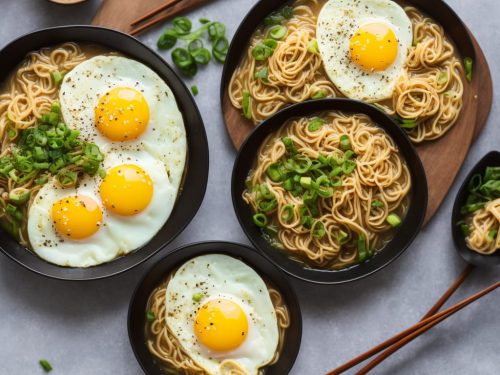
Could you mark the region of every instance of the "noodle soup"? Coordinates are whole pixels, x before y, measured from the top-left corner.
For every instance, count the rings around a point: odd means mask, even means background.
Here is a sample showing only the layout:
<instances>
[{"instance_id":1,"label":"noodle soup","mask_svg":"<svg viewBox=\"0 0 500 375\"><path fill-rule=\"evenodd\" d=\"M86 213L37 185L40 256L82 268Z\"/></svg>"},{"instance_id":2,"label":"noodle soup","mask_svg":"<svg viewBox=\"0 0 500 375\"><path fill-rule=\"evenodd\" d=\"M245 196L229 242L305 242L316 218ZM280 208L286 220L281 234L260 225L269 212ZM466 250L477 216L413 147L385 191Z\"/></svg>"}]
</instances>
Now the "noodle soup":
<instances>
[{"instance_id":1,"label":"noodle soup","mask_svg":"<svg viewBox=\"0 0 500 375\"><path fill-rule=\"evenodd\" d=\"M373 85L383 91L385 81L394 86L390 95L382 95L380 99L367 100L385 111L407 132L412 141L417 143L442 137L456 122L463 106L464 83L466 76L461 60L451 40L440 25L419 10L402 2L400 4L411 27L410 40L407 53L399 64L399 72L386 77L380 74L380 83L372 70L353 68L355 64L346 56L336 59L328 58L325 63L324 48L318 48L318 28L324 26L317 20L322 10L330 1L324 0L297 0L270 14L252 36L247 52L234 72L228 87L228 92L232 105L241 111L244 117L256 125L288 105L314 99L329 97L347 97L358 99L363 98L345 94L328 73L344 67L346 73L353 74L358 69L355 77L360 80L358 89L363 90ZM339 30L338 34L344 38L352 38L356 33ZM466 59L466 71L470 75L470 60ZM358 2L360 9L364 8L363 2ZM396 32L395 38L399 40L401 36ZM379 18L384 19L383 11ZM387 71L398 64L394 63ZM366 6L371 7L368 0Z\"/></svg>"},{"instance_id":2,"label":"noodle soup","mask_svg":"<svg viewBox=\"0 0 500 375\"><path fill-rule=\"evenodd\" d=\"M247 188L243 193L243 200L252 207L254 224L262 229L262 234L270 244L311 269L341 269L367 261L381 251L404 220L410 203L412 181L408 167L391 138L366 115L354 115L337 112L326 112L314 117L292 119L283 125L280 130L268 136L259 149L254 167L248 175Z\"/></svg>"},{"instance_id":3,"label":"noodle soup","mask_svg":"<svg viewBox=\"0 0 500 375\"><path fill-rule=\"evenodd\" d=\"M214 373L241 375L252 373L265 374L266 368L278 362L287 336L287 330L291 324L289 309L281 292L267 280L262 278L250 267L238 259L223 254L207 254L190 259L169 274L166 279L150 294L146 308L145 336L147 348L166 374L184 374L188 375ZM241 309L242 314L237 318L237 314Z\"/></svg>"}]
</instances>

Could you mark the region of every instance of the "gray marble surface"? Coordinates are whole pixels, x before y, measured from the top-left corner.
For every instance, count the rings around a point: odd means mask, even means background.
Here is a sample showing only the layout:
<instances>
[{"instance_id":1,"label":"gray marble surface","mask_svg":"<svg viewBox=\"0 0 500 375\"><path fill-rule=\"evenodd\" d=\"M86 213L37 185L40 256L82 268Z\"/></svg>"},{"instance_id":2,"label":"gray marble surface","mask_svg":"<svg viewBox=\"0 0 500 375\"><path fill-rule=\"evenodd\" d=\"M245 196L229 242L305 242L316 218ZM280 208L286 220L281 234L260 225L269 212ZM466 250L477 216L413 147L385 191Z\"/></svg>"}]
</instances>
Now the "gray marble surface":
<instances>
[{"instance_id":1,"label":"gray marble surface","mask_svg":"<svg viewBox=\"0 0 500 375\"><path fill-rule=\"evenodd\" d=\"M500 138L497 117L500 111L496 98L488 126L474 145L454 186L438 213L403 256L380 273L355 283L332 287L319 287L292 280L299 297L303 313L303 334L302 347L292 374L322 374L417 321L464 268L464 264L455 253L449 231L452 203L459 184L469 168L489 150L498 149ZM142 373L129 346L126 328L127 308L132 291L144 271L164 254L160 254L144 265L123 275L107 280L85 283L67 283L42 278L16 265L4 256L0 256L0 374L43 374L37 362L41 358L48 358L54 367L53 374L137 374ZM382 374L500 374L500 336L499 293L495 292L467 308L398 352L373 372ZM235 155L223 125L218 96L221 68L213 63L187 84L198 84L201 93L196 99L204 118L210 146L210 176L206 197L195 219L168 249L192 242L214 239L248 242L236 221L230 198L229 174ZM40 28L65 24L88 24L99 5L99 0L91 0L79 5L68 7L55 5L43 0L0 0L2 19L0 23L0 47L24 33ZM475 34L485 52L491 67L496 90L500 91L500 51L498 47L500 2L496 0L447 0ZM218 0L190 14L196 19L201 16L224 21L231 35L255 0ZM461 299L499 279L498 270L476 270L453 300ZM161 30L155 29L140 38L153 47Z\"/></svg>"}]
</instances>

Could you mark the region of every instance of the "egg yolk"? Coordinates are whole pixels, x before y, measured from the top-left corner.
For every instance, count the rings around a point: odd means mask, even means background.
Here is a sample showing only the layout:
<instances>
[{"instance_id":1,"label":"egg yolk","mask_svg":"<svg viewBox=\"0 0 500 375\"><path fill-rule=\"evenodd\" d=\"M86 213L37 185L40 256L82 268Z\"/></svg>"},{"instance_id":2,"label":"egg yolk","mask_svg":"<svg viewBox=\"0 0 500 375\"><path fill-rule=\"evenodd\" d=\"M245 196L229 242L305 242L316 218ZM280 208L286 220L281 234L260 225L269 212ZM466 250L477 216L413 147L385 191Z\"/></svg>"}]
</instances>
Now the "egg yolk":
<instances>
[{"instance_id":1,"label":"egg yolk","mask_svg":"<svg viewBox=\"0 0 500 375\"><path fill-rule=\"evenodd\" d=\"M359 66L363 69L369 71L382 71L390 67L396 59L398 52L398 41L392 29L388 26L382 23L371 23L363 26L351 37L350 44L350 49L351 59Z\"/></svg>"},{"instance_id":2,"label":"egg yolk","mask_svg":"<svg viewBox=\"0 0 500 375\"><path fill-rule=\"evenodd\" d=\"M124 87L118 87L110 90L105 95L101 96L95 110L96 125L100 132L107 138L113 141L125 141L137 139L145 131L149 121L149 109L148 104L144 96L136 89Z\"/></svg>"},{"instance_id":3,"label":"egg yolk","mask_svg":"<svg viewBox=\"0 0 500 375\"><path fill-rule=\"evenodd\" d=\"M232 301L225 299L215 299L208 302L201 307L196 316L194 330L198 339L203 345L212 350L221 352L234 350L240 346L246 338L248 333L248 321L245 313L240 306Z\"/></svg>"},{"instance_id":4,"label":"egg yolk","mask_svg":"<svg viewBox=\"0 0 500 375\"><path fill-rule=\"evenodd\" d=\"M103 212L95 200L87 196L80 195L69 196L62 199L53 204L51 214L53 222L58 233L63 236L70 239L83 239L89 237L98 231L102 223Z\"/></svg>"},{"instance_id":5,"label":"egg yolk","mask_svg":"<svg viewBox=\"0 0 500 375\"><path fill-rule=\"evenodd\" d=\"M110 211L117 214L127 216L136 214L144 210L149 204L153 195L153 183L149 175L143 169L138 166L130 164L124 164L113 168L107 171L104 179L100 187L100 193L104 206Z\"/></svg>"}]
</instances>

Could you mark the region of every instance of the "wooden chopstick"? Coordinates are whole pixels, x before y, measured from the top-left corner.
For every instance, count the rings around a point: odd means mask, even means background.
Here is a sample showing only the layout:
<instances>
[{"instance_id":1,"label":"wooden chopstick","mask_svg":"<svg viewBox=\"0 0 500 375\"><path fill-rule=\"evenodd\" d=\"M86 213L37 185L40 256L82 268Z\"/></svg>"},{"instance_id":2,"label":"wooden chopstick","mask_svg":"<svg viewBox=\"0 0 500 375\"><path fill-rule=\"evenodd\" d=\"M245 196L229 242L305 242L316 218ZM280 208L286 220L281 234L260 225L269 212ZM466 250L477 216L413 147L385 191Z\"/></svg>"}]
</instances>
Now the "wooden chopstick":
<instances>
[{"instance_id":1,"label":"wooden chopstick","mask_svg":"<svg viewBox=\"0 0 500 375\"><path fill-rule=\"evenodd\" d=\"M131 26L133 26L153 16L154 16L164 10L182 0L167 0L164 4L154 9L148 13L140 17L133 21L132 20Z\"/></svg>"},{"instance_id":2,"label":"wooden chopstick","mask_svg":"<svg viewBox=\"0 0 500 375\"><path fill-rule=\"evenodd\" d=\"M130 31L130 35L136 35L155 25L160 22L177 15L181 13L202 5L211 0L183 0L171 4L165 8L165 13L158 17L153 19L138 27Z\"/></svg>"},{"instance_id":3,"label":"wooden chopstick","mask_svg":"<svg viewBox=\"0 0 500 375\"><path fill-rule=\"evenodd\" d=\"M500 282L496 282L490 286L452 306L438 313L424 319L418 323L385 341L341 366L330 372L326 375L338 375L364 361L374 355L394 344L398 343L395 347L394 351L398 349L421 334L462 309L471 303L486 295L499 287L500 287ZM404 339L408 341L402 344L397 342Z\"/></svg>"},{"instance_id":4,"label":"wooden chopstick","mask_svg":"<svg viewBox=\"0 0 500 375\"><path fill-rule=\"evenodd\" d=\"M365 366L359 370L356 374L359 375L365 374L371 370L380 363L402 347L427 330L446 318L442 318L441 320L438 319L422 328L414 333L399 341L384 351L372 360ZM437 313L446 302L466 279L474 268L475 267L469 263L452 285L450 287L422 318L421 321Z\"/></svg>"}]
</instances>

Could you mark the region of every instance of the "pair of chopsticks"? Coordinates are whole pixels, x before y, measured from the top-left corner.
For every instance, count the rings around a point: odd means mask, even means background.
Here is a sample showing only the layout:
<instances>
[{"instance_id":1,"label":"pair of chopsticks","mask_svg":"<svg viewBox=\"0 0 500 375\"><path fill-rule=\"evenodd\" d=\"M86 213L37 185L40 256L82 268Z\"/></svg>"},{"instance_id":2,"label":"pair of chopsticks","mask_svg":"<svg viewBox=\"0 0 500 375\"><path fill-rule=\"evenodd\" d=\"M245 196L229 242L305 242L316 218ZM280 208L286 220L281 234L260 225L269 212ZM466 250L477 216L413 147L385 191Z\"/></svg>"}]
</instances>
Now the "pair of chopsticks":
<instances>
[{"instance_id":1,"label":"pair of chopsticks","mask_svg":"<svg viewBox=\"0 0 500 375\"><path fill-rule=\"evenodd\" d=\"M131 35L136 35L157 24L158 23L175 16L183 12L190 10L203 4L210 0L166 0L164 4L142 16L138 18L131 23L131 26L134 27L130 32Z\"/></svg>"},{"instance_id":2,"label":"pair of chopsticks","mask_svg":"<svg viewBox=\"0 0 500 375\"><path fill-rule=\"evenodd\" d=\"M355 375L362 375L366 374L376 366L392 354L422 334L468 305L500 287L500 282L496 282L488 287L454 305L438 313L440 309L444 304L465 280L474 267L469 264L453 284L443 295L438 301L424 316L420 322L392 337L327 374L328 375L338 375L384 350L386 350L358 371Z\"/></svg>"}]
</instances>

